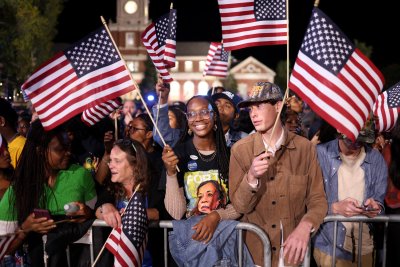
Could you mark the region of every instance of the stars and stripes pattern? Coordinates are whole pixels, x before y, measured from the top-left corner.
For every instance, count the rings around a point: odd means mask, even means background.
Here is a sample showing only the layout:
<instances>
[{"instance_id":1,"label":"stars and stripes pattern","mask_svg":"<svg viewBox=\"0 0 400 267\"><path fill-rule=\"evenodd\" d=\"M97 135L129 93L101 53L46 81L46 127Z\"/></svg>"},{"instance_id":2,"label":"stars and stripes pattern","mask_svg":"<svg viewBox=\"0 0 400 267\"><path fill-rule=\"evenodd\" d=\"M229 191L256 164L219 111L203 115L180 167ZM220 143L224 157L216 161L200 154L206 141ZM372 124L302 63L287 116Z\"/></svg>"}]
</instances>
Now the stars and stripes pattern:
<instances>
[{"instance_id":1,"label":"stars and stripes pattern","mask_svg":"<svg viewBox=\"0 0 400 267\"><path fill-rule=\"evenodd\" d=\"M384 132L389 131L394 128L397 121L400 110L400 82L399 82L378 96L378 98L373 107L373 111L374 115L377 119L375 123L375 129L380 132Z\"/></svg>"},{"instance_id":2,"label":"stars and stripes pattern","mask_svg":"<svg viewBox=\"0 0 400 267\"><path fill-rule=\"evenodd\" d=\"M145 204L145 197L141 192L136 192L128 204L122 217L122 227L113 230L106 242L106 247L114 256L114 266L138 267L142 265L143 257L147 244L148 222Z\"/></svg>"},{"instance_id":3,"label":"stars and stripes pattern","mask_svg":"<svg viewBox=\"0 0 400 267\"><path fill-rule=\"evenodd\" d=\"M171 10L169 16L169 21L168 28L167 37L165 41L164 58L164 62L167 68L171 68L175 67L176 57L176 35L177 15L176 10Z\"/></svg>"},{"instance_id":4,"label":"stars and stripes pattern","mask_svg":"<svg viewBox=\"0 0 400 267\"><path fill-rule=\"evenodd\" d=\"M13 240L17 237L16 236L14 233L13 235L9 235L0 237L0 261L2 260L6 253Z\"/></svg>"},{"instance_id":5,"label":"stars and stripes pattern","mask_svg":"<svg viewBox=\"0 0 400 267\"><path fill-rule=\"evenodd\" d=\"M229 61L230 52L226 51L225 50L223 44L218 42L211 42L210 47L208 52L207 59L205 67L203 71L203 76L209 76L226 77L228 73Z\"/></svg>"},{"instance_id":6,"label":"stars and stripes pattern","mask_svg":"<svg viewBox=\"0 0 400 267\"><path fill-rule=\"evenodd\" d=\"M88 126L92 126L107 116L122 105L120 100L117 97L117 99L106 101L108 102L102 103L84 111L81 116L81 120Z\"/></svg>"},{"instance_id":7,"label":"stars and stripes pattern","mask_svg":"<svg viewBox=\"0 0 400 267\"><path fill-rule=\"evenodd\" d=\"M242 48L255 46L274 45L287 44L288 38L288 24L286 12L286 0L218 0L222 29L222 34L224 46L227 51L240 49Z\"/></svg>"},{"instance_id":8,"label":"stars and stripes pattern","mask_svg":"<svg viewBox=\"0 0 400 267\"><path fill-rule=\"evenodd\" d=\"M173 80L167 68L175 67L176 49L176 25L177 17L175 9L171 9L170 12L162 16L149 25L142 34L142 42L145 47L157 70L160 74L164 82L170 82Z\"/></svg>"},{"instance_id":9,"label":"stars and stripes pattern","mask_svg":"<svg viewBox=\"0 0 400 267\"><path fill-rule=\"evenodd\" d=\"M76 43L66 50L57 54L51 59L36 70L21 87L23 89L32 103L45 129L49 130L57 126L85 110L129 92L135 89L133 82L123 60L120 56L104 26L103 26Z\"/></svg>"},{"instance_id":10,"label":"stars and stripes pattern","mask_svg":"<svg viewBox=\"0 0 400 267\"><path fill-rule=\"evenodd\" d=\"M298 94L320 116L339 131L350 139L355 140L368 117L377 98L383 87L384 81L383 75L366 56L362 54L330 19L319 8L314 8L312 15L289 81L289 88Z\"/></svg>"},{"instance_id":11,"label":"stars and stripes pattern","mask_svg":"<svg viewBox=\"0 0 400 267\"><path fill-rule=\"evenodd\" d=\"M388 105L391 108L396 108L400 107L400 82L399 82L387 90L388 98L387 97Z\"/></svg>"}]
</instances>

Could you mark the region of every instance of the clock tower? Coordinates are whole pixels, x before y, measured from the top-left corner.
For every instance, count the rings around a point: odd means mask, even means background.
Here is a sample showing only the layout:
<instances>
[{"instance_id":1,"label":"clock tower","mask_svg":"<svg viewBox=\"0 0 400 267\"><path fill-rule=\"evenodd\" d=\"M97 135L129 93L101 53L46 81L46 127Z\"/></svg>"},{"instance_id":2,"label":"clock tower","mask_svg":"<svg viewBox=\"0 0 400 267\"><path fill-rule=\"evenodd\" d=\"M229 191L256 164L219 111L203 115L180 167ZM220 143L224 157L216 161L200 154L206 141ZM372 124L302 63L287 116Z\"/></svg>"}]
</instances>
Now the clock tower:
<instances>
[{"instance_id":1,"label":"clock tower","mask_svg":"<svg viewBox=\"0 0 400 267\"><path fill-rule=\"evenodd\" d=\"M117 0L117 6L116 23L110 22L108 26L115 41L135 80L139 83L142 79L145 68L145 62L147 58L147 52L141 41L141 34L149 24L148 13L148 0Z\"/></svg>"}]
</instances>

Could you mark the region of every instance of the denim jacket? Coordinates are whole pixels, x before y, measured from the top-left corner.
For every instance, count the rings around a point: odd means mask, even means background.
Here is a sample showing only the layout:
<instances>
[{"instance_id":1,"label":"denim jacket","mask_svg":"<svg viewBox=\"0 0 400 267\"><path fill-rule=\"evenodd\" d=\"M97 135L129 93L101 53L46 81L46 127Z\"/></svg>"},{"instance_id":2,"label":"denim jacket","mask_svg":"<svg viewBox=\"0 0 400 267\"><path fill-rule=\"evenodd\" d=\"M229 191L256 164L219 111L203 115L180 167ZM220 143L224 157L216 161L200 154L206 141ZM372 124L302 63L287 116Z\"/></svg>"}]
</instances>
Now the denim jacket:
<instances>
[{"instance_id":1,"label":"denim jacket","mask_svg":"<svg viewBox=\"0 0 400 267\"><path fill-rule=\"evenodd\" d=\"M365 191L364 200L371 198L378 202L383 210L384 206L383 203L387 186L387 179L388 173L387 166L381 154L376 150L366 146L365 147L366 156L361 166L365 174ZM324 185L328 202L328 214L332 214L332 204L338 201L338 170L341 164L338 139L334 140L317 146L318 159L323 173ZM319 230L313 239L314 246L325 253L331 255L333 251L333 236L334 222L329 222L321 225ZM336 257L341 259L348 260L352 260L352 254L346 250L343 249L346 231L343 224L339 222L338 227Z\"/></svg>"},{"instance_id":2,"label":"denim jacket","mask_svg":"<svg viewBox=\"0 0 400 267\"><path fill-rule=\"evenodd\" d=\"M156 120L158 114L157 125L157 126L163 137L165 142L172 147L176 145L180 138L182 134L182 130L181 129L177 129L171 128L169 124L168 111L168 105L166 104L160 106L159 111L157 111L157 105L154 105L152 109L153 114L153 118ZM153 137L154 141L160 145L161 147L165 147L158 132L154 126L153 131Z\"/></svg>"},{"instance_id":3,"label":"denim jacket","mask_svg":"<svg viewBox=\"0 0 400 267\"><path fill-rule=\"evenodd\" d=\"M238 266L237 239L237 233L234 232L238 221L230 220L223 220L219 223L217 228L213 235L212 239L206 244L193 240L192 237L195 231L191 228L200 221L204 216L193 216L185 220L173 221L173 230L169 234L169 241L171 254L178 265L187 267L196 266L212 266L219 260L226 258L231 260L232 266ZM254 266L251 256L245 244L243 246L243 266Z\"/></svg>"},{"instance_id":4,"label":"denim jacket","mask_svg":"<svg viewBox=\"0 0 400 267\"><path fill-rule=\"evenodd\" d=\"M227 145L229 148L233 146L234 142L235 143L241 139L247 136L248 134L242 131L233 130L231 127L225 135L225 137L227 144Z\"/></svg>"}]
</instances>

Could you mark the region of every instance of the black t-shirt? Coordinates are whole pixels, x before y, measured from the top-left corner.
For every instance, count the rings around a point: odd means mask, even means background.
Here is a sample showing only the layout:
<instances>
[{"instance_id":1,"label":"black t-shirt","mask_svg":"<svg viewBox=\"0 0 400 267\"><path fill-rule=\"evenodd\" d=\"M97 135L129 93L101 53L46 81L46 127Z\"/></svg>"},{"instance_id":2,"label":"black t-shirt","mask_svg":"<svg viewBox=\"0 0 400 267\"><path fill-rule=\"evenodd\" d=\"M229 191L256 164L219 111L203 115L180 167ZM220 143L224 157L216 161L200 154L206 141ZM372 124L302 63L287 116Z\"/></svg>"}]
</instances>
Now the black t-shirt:
<instances>
[{"instance_id":1,"label":"black t-shirt","mask_svg":"<svg viewBox=\"0 0 400 267\"><path fill-rule=\"evenodd\" d=\"M224 188L227 193L228 184L227 180L223 181L220 181L218 166L218 154L204 155L199 153L196 149L191 139L184 143L177 145L174 149L175 154L178 156L179 160L178 166L180 170L177 175L179 186L184 188L185 195L187 199L187 211L189 212L196 206L197 192L197 188L203 181L212 180L218 181Z\"/></svg>"}]
</instances>

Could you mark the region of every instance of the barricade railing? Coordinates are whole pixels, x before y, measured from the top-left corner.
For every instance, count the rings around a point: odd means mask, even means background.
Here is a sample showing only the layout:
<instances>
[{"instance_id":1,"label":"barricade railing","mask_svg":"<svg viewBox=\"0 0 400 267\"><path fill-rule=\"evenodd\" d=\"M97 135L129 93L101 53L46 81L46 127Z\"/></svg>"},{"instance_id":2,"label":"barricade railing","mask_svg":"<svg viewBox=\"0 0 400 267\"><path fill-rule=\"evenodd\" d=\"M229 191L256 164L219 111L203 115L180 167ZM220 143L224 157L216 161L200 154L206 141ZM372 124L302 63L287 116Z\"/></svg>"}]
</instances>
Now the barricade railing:
<instances>
[{"instance_id":1,"label":"barricade railing","mask_svg":"<svg viewBox=\"0 0 400 267\"><path fill-rule=\"evenodd\" d=\"M369 218L365 216L358 216L346 217L338 215L329 215L324 218L324 223L329 222L334 222L334 227L333 232L334 240L332 255L332 266L335 266L336 256L336 250L338 226L338 222L354 222L359 223L359 238L358 243L362 245L362 231L363 223L384 223L383 249L382 260L382 266L386 267L387 235L388 223L400 223L400 215L379 215L374 218ZM254 224L241 222L237 224L236 229L238 232L238 246L239 266L242 266L243 258L243 247L244 243L243 236L243 230L251 231L258 235L263 244L264 267L271 267L271 257L270 242L264 230ZM164 257L165 267L168 267L168 229L172 228L172 221L167 221L164 220L160 221L150 221L150 228L163 228L164 252ZM310 267L312 252L309 245L303 264L304 267ZM90 245L91 262L93 266L93 243L92 228L90 228L90 240L81 242ZM109 227L103 220L95 220L92 227ZM358 245L358 266L361 266L361 254L362 246ZM89 240L87 236L85 240Z\"/></svg>"},{"instance_id":2,"label":"barricade railing","mask_svg":"<svg viewBox=\"0 0 400 267\"><path fill-rule=\"evenodd\" d=\"M334 239L333 241L332 262L331 266L335 266L336 256L337 233L338 231L338 222L355 222L359 223L359 228L358 253L358 266L361 267L362 235L362 231L363 223L384 223L384 228L383 247L382 262L382 266L385 267L386 265L387 238L387 234L388 224L393 222L398 223L400 222L400 215L379 215L373 218L369 218L365 216L358 216L346 217L338 215L329 215L324 218L324 223L329 222L334 222L334 226L333 235Z\"/></svg>"},{"instance_id":3,"label":"barricade railing","mask_svg":"<svg viewBox=\"0 0 400 267\"><path fill-rule=\"evenodd\" d=\"M271 267L271 257L270 242L267 236L263 230L259 227L251 223L247 223L239 222L236 227L236 229L238 232L238 257L239 267L243 267L243 247L244 243L243 236L243 230L250 231L256 234L261 240L263 245L264 267ZM152 221L150 224L150 228L164 228L164 257L165 267L168 267L168 229L173 227L172 225L172 221L160 220L162 221ZM110 227L102 220L95 220L92 227ZM90 242L91 255L93 255L93 242Z\"/></svg>"}]
</instances>

